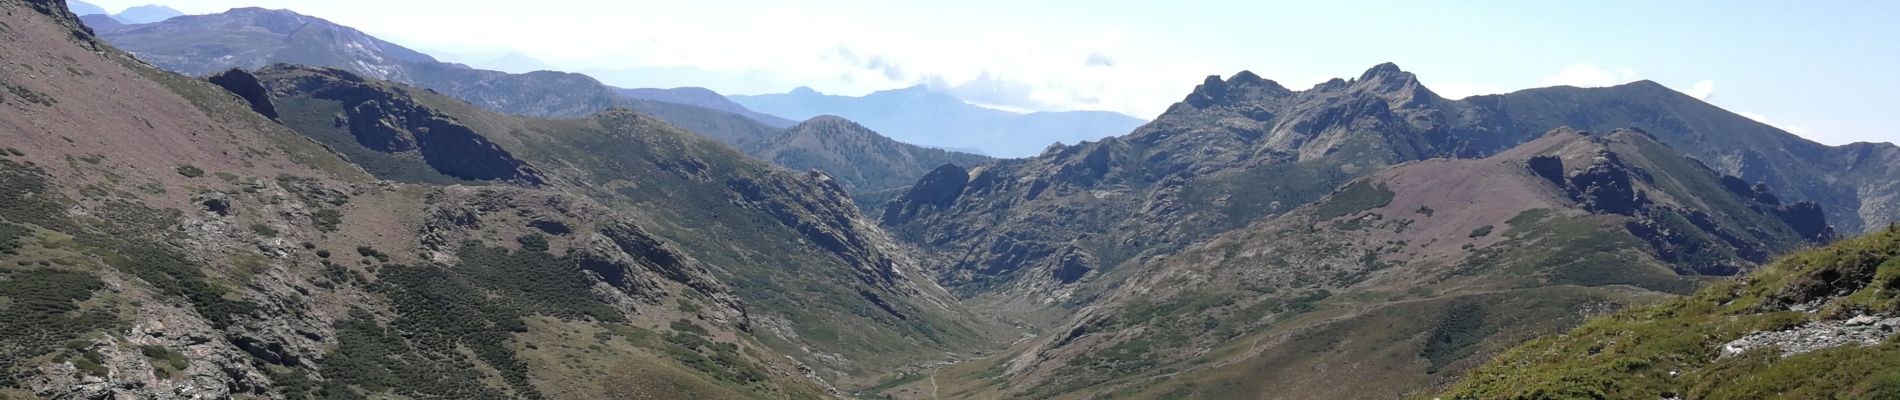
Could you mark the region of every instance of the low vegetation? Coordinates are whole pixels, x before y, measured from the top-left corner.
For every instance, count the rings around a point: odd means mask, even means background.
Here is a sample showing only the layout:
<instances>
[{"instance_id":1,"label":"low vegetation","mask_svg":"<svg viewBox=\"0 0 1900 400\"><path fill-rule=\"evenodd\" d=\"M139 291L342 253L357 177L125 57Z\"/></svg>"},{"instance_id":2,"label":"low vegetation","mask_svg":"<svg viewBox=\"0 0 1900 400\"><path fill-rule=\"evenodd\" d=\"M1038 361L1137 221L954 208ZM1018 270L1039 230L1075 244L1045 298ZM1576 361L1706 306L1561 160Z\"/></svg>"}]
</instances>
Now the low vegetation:
<instances>
[{"instance_id":1,"label":"low vegetation","mask_svg":"<svg viewBox=\"0 0 1900 400\"><path fill-rule=\"evenodd\" d=\"M1870 313L1889 315L1897 310L1895 291L1900 285L1900 248L1900 227L1880 232L1788 256L1754 274L1709 287L1691 296L1648 307L1636 308L1597 318L1566 334L1532 340L1496 358L1441 397L1453 399L1534 398L1683 398L1706 399L1804 398L1894 398L1900 395L1900 377L1886 367L1900 361L1900 344L1891 339L1869 346L1850 345L1783 357L1774 345L1734 356L1720 357L1721 345L1755 332L1781 330L1820 320L1832 320ZM1817 312L1790 311L1794 304L1817 305Z\"/></svg>"}]
</instances>

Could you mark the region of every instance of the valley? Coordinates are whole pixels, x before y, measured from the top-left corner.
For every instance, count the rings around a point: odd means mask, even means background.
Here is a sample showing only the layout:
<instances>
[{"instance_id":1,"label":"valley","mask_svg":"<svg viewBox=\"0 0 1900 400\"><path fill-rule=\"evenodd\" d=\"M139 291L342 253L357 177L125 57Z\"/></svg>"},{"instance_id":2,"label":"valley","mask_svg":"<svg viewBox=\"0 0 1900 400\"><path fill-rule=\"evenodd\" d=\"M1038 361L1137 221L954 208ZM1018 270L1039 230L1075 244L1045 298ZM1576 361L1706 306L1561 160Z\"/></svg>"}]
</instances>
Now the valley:
<instances>
[{"instance_id":1,"label":"valley","mask_svg":"<svg viewBox=\"0 0 1900 400\"><path fill-rule=\"evenodd\" d=\"M985 108L924 85L846 97L803 88L785 94L727 95L700 87L620 89L569 71L509 73L450 63L337 23L289 10L250 8L190 15L157 6L118 13L68 0L0 0L0 310L0 399L130 398L1202 399L1885 398L1900 392L1890 366L1900 261L1900 147L1890 143L1821 144L1647 79L1598 87L1555 86L1448 99L1393 62L1297 89L1249 71L1207 77L1150 121L1104 111L1014 113Z\"/></svg>"}]
</instances>

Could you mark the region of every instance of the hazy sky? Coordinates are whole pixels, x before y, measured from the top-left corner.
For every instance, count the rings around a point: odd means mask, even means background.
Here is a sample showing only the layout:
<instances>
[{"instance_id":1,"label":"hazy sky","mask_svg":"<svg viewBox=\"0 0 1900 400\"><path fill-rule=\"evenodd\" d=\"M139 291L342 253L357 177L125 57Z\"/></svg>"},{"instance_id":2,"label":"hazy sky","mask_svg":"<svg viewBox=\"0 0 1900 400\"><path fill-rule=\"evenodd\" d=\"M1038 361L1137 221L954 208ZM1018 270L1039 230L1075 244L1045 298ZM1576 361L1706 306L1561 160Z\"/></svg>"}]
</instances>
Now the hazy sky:
<instances>
[{"instance_id":1,"label":"hazy sky","mask_svg":"<svg viewBox=\"0 0 1900 400\"><path fill-rule=\"evenodd\" d=\"M973 0L929 2L864 0L827 1L419 0L164 0L164 4L191 13L209 13L240 6L283 8L325 18L446 59L468 62L517 51L563 70L590 72L612 84L652 86L704 86L730 94L783 92L799 85L849 96L924 83L986 105L1025 110L1111 110L1148 118L1182 97L1207 75L1250 70L1298 90L1333 77L1352 77L1378 62L1394 61L1442 95L1453 98L1551 85L1604 86L1646 78L1821 142L1900 141L1900 1L1789 2L1785 1L1459 1L1353 2L1175 1L1166 2ZM93 3L114 11L153 0L98 0Z\"/></svg>"}]
</instances>

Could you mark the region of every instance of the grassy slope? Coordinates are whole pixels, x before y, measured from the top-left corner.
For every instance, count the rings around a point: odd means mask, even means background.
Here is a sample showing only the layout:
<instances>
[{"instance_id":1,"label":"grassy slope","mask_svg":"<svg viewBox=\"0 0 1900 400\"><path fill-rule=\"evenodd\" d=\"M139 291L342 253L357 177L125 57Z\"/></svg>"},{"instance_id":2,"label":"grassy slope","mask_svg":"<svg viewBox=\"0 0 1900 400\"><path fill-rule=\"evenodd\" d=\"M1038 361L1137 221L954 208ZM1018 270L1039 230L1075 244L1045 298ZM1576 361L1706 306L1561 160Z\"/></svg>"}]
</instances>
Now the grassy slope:
<instances>
[{"instance_id":1,"label":"grassy slope","mask_svg":"<svg viewBox=\"0 0 1900 400\"><path fill-rule=\"evenodd\" d=\"M844 385L926 357L987 347L974 315L929 304L934 293L893 294L865 288L850 263L805 241L797 227L780 220L773 211L745 204L735 192L741 186L757 183L774 208L791 209L834 202L817 183L754 160L726 145L680 129L658 119L621 109L583 119L545 120L497 114L449 97L380 82L379 88L407 91L419 104L442 111L551 174L562 176L548 190L566 191L596 199L638 218L653 232L684 248L687 253L718 268L722 279L758 314L786 322L796 338L760 335L767 345L810 361L817 355L836 354L849 362L816 365L849 374L838 383ZM364 160L390 160L390 167L368 168L383 177L428 182L431 175L421 161L396 158L362 149L344 132L335 132L324 115L334 114L335 103L302 98L280 100L287 121L347 153L365 152ZM902 316L891 314L867 302L863 290L881 294ZM805 210L803 219L847 218L822 213L856 212L842 209Z\"/></svg>"},{"instance_id":2,"label":"grassy slope","mask_svg":"<svg viewBox=\"0 0 1900 400\"><path fill-rule=\"evenodd\" d=\"M1692 296L1601 317L1563 335L1549 336L1530 341L1496 358L1440 397L1466 399L1655 398L1673 394L1698 399L1815 398L1892 398L1900 395L1900 377L1890 367L1900 360L1900 345L1890 340L1877 345L1840 347L1783 358L1772 348L1759 349L1736 357L1717 358L1720 345L1754 332L1780 330L1813 321L1843 318L1863 313L1890 314L1900 309L1894 290L1900 288L1900 227L1788 256L1751 275L1709 287ZM1824 301L1817 312L1788 311L1788 302ZM1814 286L1838 289L1822 296L1808 296Z\"/></svg>"}]
</instances>

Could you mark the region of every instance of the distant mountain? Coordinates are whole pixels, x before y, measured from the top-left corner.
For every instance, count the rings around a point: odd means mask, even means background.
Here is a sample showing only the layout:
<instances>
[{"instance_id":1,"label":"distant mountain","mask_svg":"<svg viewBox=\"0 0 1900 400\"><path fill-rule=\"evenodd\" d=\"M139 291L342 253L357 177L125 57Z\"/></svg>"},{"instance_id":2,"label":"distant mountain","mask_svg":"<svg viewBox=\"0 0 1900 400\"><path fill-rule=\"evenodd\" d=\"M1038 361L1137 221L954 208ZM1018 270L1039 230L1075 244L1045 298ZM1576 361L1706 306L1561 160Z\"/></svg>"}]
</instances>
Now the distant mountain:
<instances>
[{"instance_id":1,"label":"distant mountain","mask_svg":"<svg viewBox=\"0 0 1900 400\"><path fill-rule=\"evenodd\" d=\"M114 18L126 24L144 24L164 21L174 17L183 16L184 13L166 6L158 5L143 5L129 8L117 14L113 15Z\"/></svg>"},{"instance_id":2,"label":"distant mountain","mask_svg":"<svg viewBox=\"0 0 1900 400\"><path fill-rule=\"evenodd\" d=\"M903 142L933 147L976 149L988 155L1003 157L1021 157L1035 155L1056 142L1071 144L1127 133L1146 121L1111 112L1043 112L1024 114L986 108L970 104L950 95L932 91L922 85L909 88L881 91L860 97L828 95L803 87L784 94L727 96L732 100L753 110L796 119L825 115L836 115L851 119Z\"/></svg>"},{"instance_id":3,"label":"distant mountain","mask_svg":"<svg viewBox=\"0 0 1900 400\"><path fill-rule=\"evenodd\" d=\"M255 69L279 63L340 68L362 76L413 84L470 102L485 109L528 116L576 118L621 106L666 120L672 124L761 154L772 153L764 159L787 161L790 168L804 170L816 168L835 175L854 195L863 190L888 190L910 184L928 170L951 160L972 160L971 155L926 149L877 137L876 133L828 138L822 143L798 139L814 132L783 132L793 121L752 111L704 88L624 89L607 86L586 75L544 70L516 74L472 68L438 61L430 56L376 38L347 27L289 11L243 8L217 14L181 17L159 23L113 27L102 21L95 28L105 40L163 68L199 76L235 68ZM816 159L848 160L843 163L794 162L801 155L816 155ZM764 143L792 146L775 152ZM929 165L906 164L915 160ZM798 148L809 143L819 147Z\"/></svg>"},{"instance_id":4,"label":"distant mountain","mask_svg":"<svg viewBox=\"0 0 1900 400\"><path fill-rule=\"evenodd\" d=\"M520 53L511 52L498 57L477 63L473 63L473 67L513 73L524 73L538 71L555 70L555 68L539 60Z\"/></svg>"},{"instance_id":5,"label":"distant mountain","mask_svg":"<svg viewBox=\"0 0 1900 400\"><path fill-rule=\"evenodd\" d=\"M96 31L107 31L119 29L125 25L109 15L103 14L90 14L80 17L80 21L90 28Z\"/></svg>"},{"instance_id":6,"label":"distant mountain","mask_svg":"<svg viewBox=\"0 0 1900 400\"><path fill-rule=\"evenodd\" d=\"M111 13L102 7L84 1L76 0L69 0L67 4L69 10L76 15L82 16L97 15L108 15Z\"/></svg>"},{"instance_id":7,"label":"distant mountain","mask_svg":"<svg viewBox=\"0 0 1900 400\"><path fill-rule=\"evenodd\" d=\"M967 168L991 160L984 156L927 148L898 142L841 117L821 116L803 122L767 139L742 145L743 149L757 158L796 170L824 170L851 193L873 193L910 186L930 170L949 164Z\"/></svg>"},{"instance_id":8,"label":"distant mountain","mask_svg":"<svg viewBox=\"0 0 1900 400\"><path fill-rule=\"evenodd\" d=\"M162 68L190 75L206 75L234 68L253 69L274 63L289 63L323 66L348 66L373 79L412 81L418 78L420 66L438 63L433 57L370 36L360 31L315 18L284 11L255 8L235 8L224 13L178 17L158 23L130 25L115 29L94 27L108 42Z\"/></svg>"},{"instance_id":9,"label":"distant mountain","mask_svg":"<svg viewBox=\"0 0 1900 400\"><path fill-rule=\"evenodd\" d=\"M551 71L540 71L518 74L468 68L462 65L441 62L429 56L325 20L288 11L238 7L224 13L181 17L157 23L97 29L105 40L163 68L192 75L205 75L233 68L254 69L277 63L343 68L366 77L408 83L445 93L491 110L529 116L570 118L586 116L613 107L626 107L652 114L682 127L730 143L759 139L776 132L777 128L738 114L692 106L623 97L613 89L585 75Z\"/></svg>"},{"instance_id":10,"label":"distant mountain","mask_svg":"<svg viewBox=\"0 0 1900 400\"><path fill-rule=\"evenodd\" d=\"M712 90L696 87L682 87L667 89L646 88L634 89L616 89L618 93L626 97L695 106L742 115L749 117L771 126L782 128L790 127L798 122L772 115L753 111Z\"/></svg>"}]
</instances>

